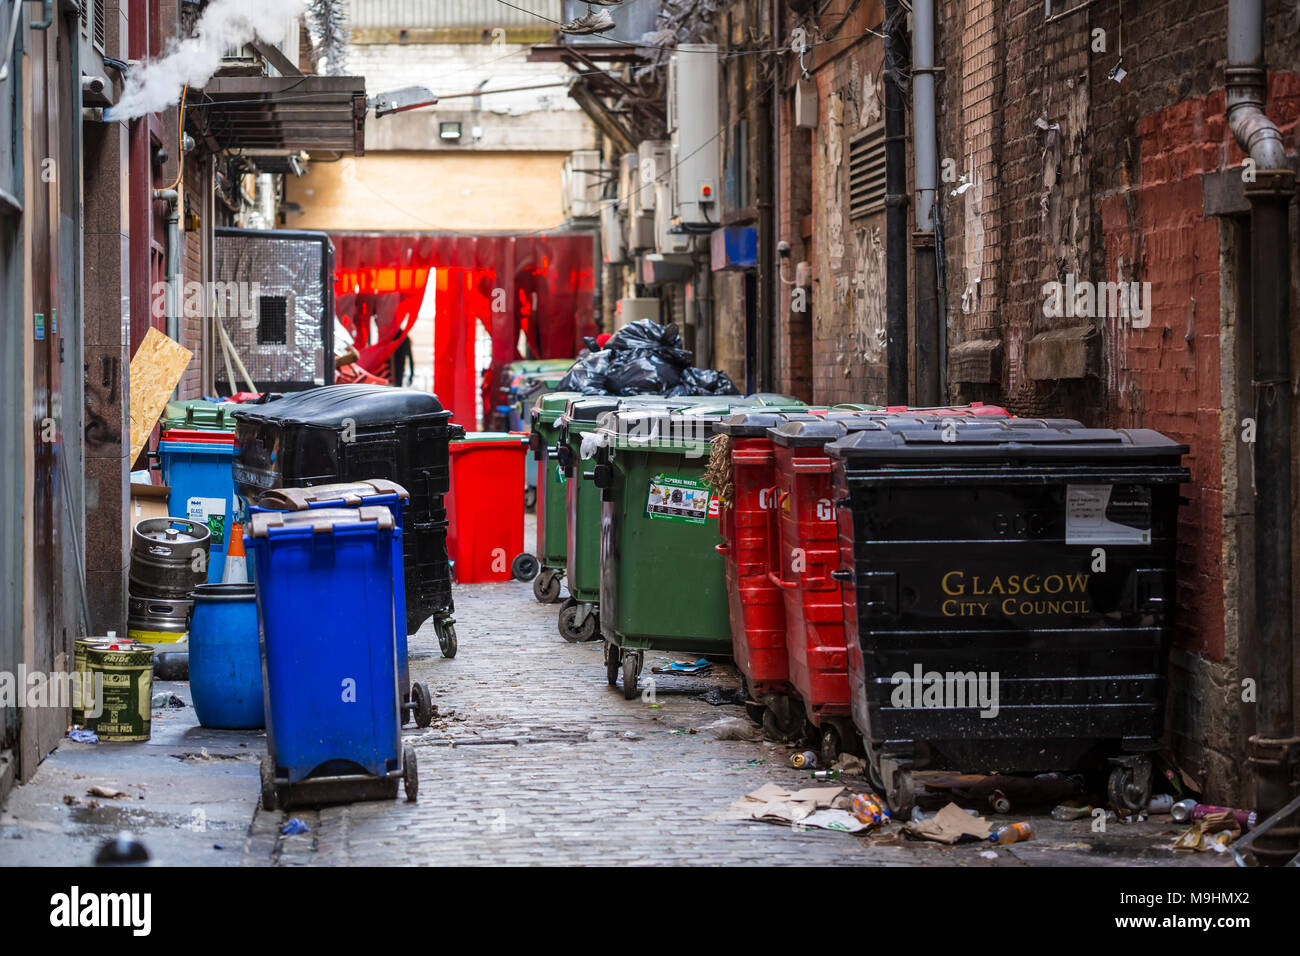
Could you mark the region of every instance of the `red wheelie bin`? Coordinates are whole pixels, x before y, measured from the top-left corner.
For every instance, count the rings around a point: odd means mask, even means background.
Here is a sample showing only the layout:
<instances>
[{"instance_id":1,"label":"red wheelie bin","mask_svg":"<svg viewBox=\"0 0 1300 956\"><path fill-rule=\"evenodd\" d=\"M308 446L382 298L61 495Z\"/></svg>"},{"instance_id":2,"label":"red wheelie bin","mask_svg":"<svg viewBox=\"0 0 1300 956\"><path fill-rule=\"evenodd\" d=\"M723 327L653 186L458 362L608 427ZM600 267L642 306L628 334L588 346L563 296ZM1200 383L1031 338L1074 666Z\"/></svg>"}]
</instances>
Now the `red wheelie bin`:
<instances>
[{"instance_id":1,"label":"red wheelie bin","mask_svg":"<svg viewBox=\"0 0 1300 956\"><path fill-rule=\"evenodd\" d=\"M719 448L719 453L729 454L733 490L729 501L719 508L720 544L716 548L724 557L734 660L742 676L750 718L767 723L770 734L779 735L773 717L766 714L768 702L784 706L790 695L785 638L785 611L780 589L769 579L777 532L772 520L775 458L768 429L792 420L816 421L817 414L757 411L734 415L713 424L714 435L728 435L730 450Z\"/></svg>"},{"instance_id":2,"label":"red wheelie bin","mask_svg":"<svg viewBox=\"0 0 1300 956\"><path fill-rule=\"evenodd\" d=\"M492 432L473 432L449 444L451 483L446 498L449 521L447 540L456 580L461 583L498 582L512 579L532 580L540 567L535 556L524 552L524 509L523 490L527 436L523 434Z\"/></svg>"}]
</instances>

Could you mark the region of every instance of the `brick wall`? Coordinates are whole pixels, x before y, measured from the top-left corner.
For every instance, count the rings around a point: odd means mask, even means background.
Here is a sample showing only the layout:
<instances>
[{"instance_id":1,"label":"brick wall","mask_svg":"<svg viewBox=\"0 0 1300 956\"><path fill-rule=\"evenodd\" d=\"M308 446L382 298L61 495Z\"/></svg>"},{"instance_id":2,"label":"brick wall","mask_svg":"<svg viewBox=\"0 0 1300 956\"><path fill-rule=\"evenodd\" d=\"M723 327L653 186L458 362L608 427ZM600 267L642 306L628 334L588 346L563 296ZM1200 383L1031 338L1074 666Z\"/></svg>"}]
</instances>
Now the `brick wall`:
<instances>
[{"instance_id":1,"label":"brick wall","mask_svg":"<svg viewBox=\"0 0 1300 956\"><path fill-rule=\"evenodd\" d=\"M1229 306L1219 291L1238 263L1223 256L1223 223L1205 213L1201 177L1242 161L1224 122L1223 67L1226 56L1227 3L1150 2L1140 12L1115 0L1101 0L1058 22L1047 23L1038 0L951 1L942 6L939 62L948 68L941 85L940 156L961 152L958 170L974 172L981 195L977 203L942 192L950 350L977 339L998 340L1003 347L994 382L950 381L954 397L998 399L1018 413L1079 418L1087 424L1154 428L1190 446L1188 504L1180 514L1178 625L1171 686L1171 742L1181 764L1222 800L1240 795L1240 741L1232 690L1237 672L1236 633L1225 629L1237 588L1233 561L1225 561L1224 521L1239 505L1225 499L1224 444L1233 431L1220 410L1230 402L1221 384L1235 373L1219 363ZM1043 311L1043 284L1073 274L1077 279L1150 281L1150 326L1139 328L1120 317L1048 318ZM1092 325L1101 345L1084 378L1031 377L1027 360L1032 337L1052 327ZM1282 71L1271 76L1268 112L1283 124L1289 151L1300 148L1295 119L1300 115L1300 77ZM1286 12L1278 8L1269 24L1267 60L1276 72L1300 64L1300 33L1287 31ZM970 296L972 218L983 228L977 296ZM1128 74L1119 83L1108 75L1121 60Z\"/></svg>"}]
</instances>

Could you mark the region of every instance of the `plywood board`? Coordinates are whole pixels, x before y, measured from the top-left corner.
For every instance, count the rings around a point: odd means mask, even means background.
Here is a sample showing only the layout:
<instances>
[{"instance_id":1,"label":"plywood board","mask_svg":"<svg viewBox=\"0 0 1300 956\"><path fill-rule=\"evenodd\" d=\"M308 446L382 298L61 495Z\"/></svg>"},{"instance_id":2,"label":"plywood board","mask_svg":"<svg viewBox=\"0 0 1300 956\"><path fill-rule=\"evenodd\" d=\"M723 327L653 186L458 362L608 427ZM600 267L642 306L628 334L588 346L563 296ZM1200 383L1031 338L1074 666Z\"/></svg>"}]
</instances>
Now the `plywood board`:
<instances>
[{"instance_id":1,"label":"plywood board","mask_svg":"<svg viewBox=\"0 0 1300 956\"><path fill-rule=\"evenodd\" d=\"M150 434L181 378L192 357L193 353L154 328L150 329L130 363L130 379L131 452L129 461L134 463L148 440Z\"/></svg>"}]
</instances>

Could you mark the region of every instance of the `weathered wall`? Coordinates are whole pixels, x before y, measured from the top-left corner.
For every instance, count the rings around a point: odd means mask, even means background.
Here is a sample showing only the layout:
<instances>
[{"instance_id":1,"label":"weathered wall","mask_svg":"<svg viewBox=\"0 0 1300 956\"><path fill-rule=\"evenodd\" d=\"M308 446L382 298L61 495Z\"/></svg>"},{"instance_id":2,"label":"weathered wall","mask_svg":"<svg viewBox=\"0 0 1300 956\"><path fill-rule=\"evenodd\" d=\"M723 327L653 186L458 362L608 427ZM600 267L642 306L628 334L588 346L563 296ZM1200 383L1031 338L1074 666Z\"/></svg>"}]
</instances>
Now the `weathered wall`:
<instances>
[{"instance_id":1,"label":"weathered wall","mask_svg":"<svg viewBox=\"0 0 1300 956\"><path fill-rule=\"evenodd\" d=\"M1043 5L1033 0L964 4L945 1L939 20L943 79L939 149L974 186L953 197L958 182L946 182L941 201L945 225L951 392L956 399L999 399L1017 413L1079 418L1088 424L1154 428L1188 445L1191 477L1180 519L1178 615L1170 696L1170 740L1181 764L1221 800L1241 797L1241 710L1235 688L1238 675L1240 509L1234 423L1220 409L1236 409L1236 369L1220 365L1224 350L1237 351L1234 296L1236 270L1244 266L1234 248L1232 223L1215 217L1202 187L1203 177L1242 161L1222 118L1227 3L1152 2L1138 16L1115 0L1103 0L1056 22L1044 22ZM1150 282L1145 316L1125 317L1100 308L1081 316L1046 316L1044 283L1069 280ZM1268 28L1271 80L1268 110L1284 127L1288 149L1298 149L1295 119L1300 113L1295 65L1300 63L1300 32L1286 30L1285 11L1277 10ZM1042 334L1078 333L1066 349L1045 350ZM1122 58L1127 74L1118 82L1109 75Z\"/></svg>"}]
</instances>

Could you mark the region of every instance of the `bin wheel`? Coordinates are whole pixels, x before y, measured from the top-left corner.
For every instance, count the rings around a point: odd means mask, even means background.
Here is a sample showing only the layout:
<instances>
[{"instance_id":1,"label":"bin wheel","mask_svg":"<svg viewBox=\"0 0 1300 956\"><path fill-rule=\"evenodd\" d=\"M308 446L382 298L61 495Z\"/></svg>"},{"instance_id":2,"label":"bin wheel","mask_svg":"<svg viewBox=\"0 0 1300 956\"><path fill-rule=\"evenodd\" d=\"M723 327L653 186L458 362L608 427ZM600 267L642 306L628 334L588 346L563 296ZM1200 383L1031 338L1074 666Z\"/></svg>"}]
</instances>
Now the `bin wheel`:
<instances>
[{"instance_id":1,"label":"bin wheel","mask_svg":"<svg viewBox=\"0 0 1300 956\"><path fill-rule=\"evenodd\" d=\"M558 623L559 632L566 641L575 643L589 641L596 635L598 622L597 615L590 611L579 626L577 622L578 607L576 604L564 608L559 614Z\"/></svg>"},{"instance_id":2,"label":"bin wheel","mask_svg":"<svg viewBox=\"0 0 1300 956\"><path fill-rule=\"evenodd\" d=\"M1117 758L1124 761L1112 768L1108 780L1107 792L1110 806L1117 811L1137 812L1143 810L1149 805L1152 786L1152 771L1150 759L1142 756L1132 758Z\"/></svg>"},{"instance_id":3,"label":"bin wheel","mask_svg":"<svg viewBox=\"0 0 1300 956\"><path fill-rule=\"evenodd\" d=\"M435 626L442 655L446 658L455 658L457 651L457 639L454 624L450 622L442 623L435 622Z\"/></svg>"},{"instance_id":4,"label":"bin wheel","mask_svg":"<svg viewBox=\"0 0 1300 956\"><path fill-rule=\"evenodd\" d=\"M840 734L836 727L829 722L825 722L820 729L820 753L821 767L830 768L838 759L841 748Z\"/></svg>"},{"instance_id":5,"label":"bin wheel","mask_svg":"<svg viewBox=\"0 0 1300 956\"><path fill-rule=\"evenodd\" d=\"M547 569L538 574L533 581L533 592L537 601L544 604L554 603L558 600L561 588L559 571L555 569Z\"/></svg>"},{"instance_id":6,"label":"bin wheel","mask_svg":"<svg viewBox=\"0 0 1300 956\"><path fill-rule=\"evenodd\" d=\"M263 810L274 811L278 808L278 797L274 777L274 764L270 755L266 755L261 759L260 766L261 794L261 805Z\"/></svg>"},{"instance_id":7,"label":"bin wheel","mask_svg":"<svg viewBox=\"0 0 1300 956\"><path fill-rule=\"evenodd\" d=\"M915 792L913 776L910 768L901 766L895 761L881 759L880 772L885 784L885 796L892 814L896 818L902 818L909 814L915 803Z\"/></svg>"},{"instance_id":8,"label":"bin wheel","mask_svg":"<svg viewBox=\"0 0 1300 956\"><path fill-rule=\"evenodd\" d=\"M526 512L531 512L535 510L537 492L535 487L527 487L524 493L524 504Z\"/></svg>"},{"instance_id":9,"label":"bin wheel","mask_svg":"<svg viewBox=\"0 0 1300 956\"><path fill-rule=\"evenodd\" d=\"M403 748L402 759L403 757L402 779L405 795L408 802L416 802L418 789L418 775L417 764L414 746L407 745Z\"/></svg>"},{"instance_id":10,"label":"bin wheel","mask_svg":"<svg viewBox=\"0 0 1300 956\"><path fill-rule=\"evenodd\" d=\"M866 763L868 780L875 793L883 795L886 789L876 761L871 758L869 747L864 739L863 743L864 751L867 755Z\"/></svg>"},{"instance_id":11,"label":"bin wheel","mask_svg":"<svg viewBox=\"0 0 1300 956\"><path fill-rule=\"evenodd\" d=\"M763 708L762 725L765 734L772 740L785 741L792 740L803 733L805 723L802 708L797 706L788 696L777 695L770 699L769 705Z\"/></svg>"},{"instance_id":12,"label":"bin wheel","mask_svg":"<svg viewBox=\"0 0 1300 956\"><path fill-rule=\"evenodd\" d=\"M412 703L412 708L416 725L421 728L425 728L430 725L432 717L432 702L427 686L421 682L413 682L411 691Z\"/></svg>"},{"instance_id":13,"label":"bin wheel","mask_svg":"<svg viewBox=\"0 0 1300 956\"><path fill-rule=\"evenodd\" d=\"M604 649L607 681L610 687L617 687L620 666L620 663L618 651L616 646L610 643L606 642Z\"/></svg>"},{"instance_id":14,"label":"bin wheel","mask_svg":"<svg viewBox=\"0 0 1300 956\"><path fill-rule=\"evenodd\" d=\"M637 655L628 653L624 655L622 659L623 692L625 700L634 700L637 696L637 688L639 669Z\"/></svg>"},{"instance_id":15,"label":"bin wheel","mask_svg":"<svg viewBox=\"0 0 1300 956\"><path fill-rule=\"evenodd\" d=\"M526 551L515 556L511 566L513 578L520 581L531 581L536 577L540 569L540 563L535 556Z\"/></svg>"},{"instance_id":16,"label":"bin wheel","mask_svg":"<svg viewBox=\"0 0 1300 956\"><path fill-rule=\"evenodd\" d=\"M746 701L744 705L747 716L751 721L757 725L762 726L764 722L764 716L766 709L764 705L757 703Z\"/></svg>"}]
</instances>

